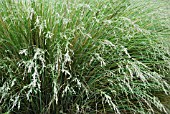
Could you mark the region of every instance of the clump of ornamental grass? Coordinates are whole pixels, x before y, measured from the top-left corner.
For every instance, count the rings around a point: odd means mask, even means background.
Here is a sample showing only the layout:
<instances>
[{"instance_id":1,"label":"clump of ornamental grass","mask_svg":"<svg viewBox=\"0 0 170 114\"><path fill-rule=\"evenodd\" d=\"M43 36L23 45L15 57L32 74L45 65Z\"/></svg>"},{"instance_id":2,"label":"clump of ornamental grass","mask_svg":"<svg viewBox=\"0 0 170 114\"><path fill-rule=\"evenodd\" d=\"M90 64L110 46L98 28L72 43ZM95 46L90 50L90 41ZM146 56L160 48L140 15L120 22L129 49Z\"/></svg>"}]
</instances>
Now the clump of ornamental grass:
<instances>
[{"instance_id":1,"label":"clump of ornamental grass","mask_svg":"<svg viewBox=\"0 0 170 114\"><path fill-rule=\"evenodd\" d=\"M84 1L80 0L37 0L33 1L21 0L3 0L0 6L0 106L2 113L33 114L74 114L113 113L117 114L124 113L153 113L156 111L163 113L167 113L166 108L154 94L158 92L162 92L162 94L169 94L170 87L164 78L168 73L170 69L170 52L164 42L170 29L168 28L166 19L157 14L161 8L155 1L141 0L88 0Z\"/></svg>"}]
</instances>

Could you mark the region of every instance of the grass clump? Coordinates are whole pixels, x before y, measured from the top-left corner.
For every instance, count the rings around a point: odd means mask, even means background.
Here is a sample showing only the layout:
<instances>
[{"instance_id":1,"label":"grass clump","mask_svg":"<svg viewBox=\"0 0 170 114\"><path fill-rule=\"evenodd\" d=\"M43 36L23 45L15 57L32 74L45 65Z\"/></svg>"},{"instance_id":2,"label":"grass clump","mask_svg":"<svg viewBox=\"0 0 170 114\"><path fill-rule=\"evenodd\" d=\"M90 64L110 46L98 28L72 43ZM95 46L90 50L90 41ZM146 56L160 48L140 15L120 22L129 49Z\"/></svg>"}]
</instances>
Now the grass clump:
<instances>
[{"instance_id":1,"label":"grass clump","mask_svg":"<svg viewBox=\"0 0 170 114\"><path fill-rule=\"evenodd\" d=\"M72 114L75 113L79 114L94 113L113 113L117 114L124 113L153 113L156 111L167 113L166 109L154 94L158 92L169 94L170 87L164 78L167 76L170 69L170 53L167 46L164 45L164 42L170 29L167 25L167 21L158 15L159 10L154 10L160 6L155 2L144 0L89 0L85 1L77 0L56 0L46 0L24 1L9 0L5 1L1 1L0 14L0 102L0 106L3 113L8 112L20 114L25 113L39 114L68 113Z\"/></svg>"}]
</instances>

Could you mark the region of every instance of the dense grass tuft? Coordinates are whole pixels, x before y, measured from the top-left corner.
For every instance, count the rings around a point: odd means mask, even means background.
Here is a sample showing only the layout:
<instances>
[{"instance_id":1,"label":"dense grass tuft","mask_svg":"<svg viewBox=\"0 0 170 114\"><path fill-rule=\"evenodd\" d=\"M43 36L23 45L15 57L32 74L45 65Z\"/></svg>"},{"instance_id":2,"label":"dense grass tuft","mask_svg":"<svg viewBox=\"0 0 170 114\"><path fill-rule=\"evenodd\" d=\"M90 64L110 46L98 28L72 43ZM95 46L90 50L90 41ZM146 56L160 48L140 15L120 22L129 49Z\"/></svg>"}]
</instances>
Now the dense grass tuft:
<instances>
[{"instance_id":1,"label":"dense grass tuft","mask_svg":"<svg viewBox=\"0 0 170 114\"><path fill-rule=\"evenodd\" d=\"M160 92L165 94L169 94L170 87L166 82L165 78L170 70L170 50L164 41L167 41L167 36L170 32L170 28L167 23L168 22L166 16L162 17L159 13L162 9L161 5L151 0L61 0L17 0L4 0L0 2L0 106L2 113L8 112L19 114L62 114L66 113L75 114L94 114L113 113L117 114L124 113L153 113L156 111L163 113L167 113L166 109L155 95Z\"/></svg>"}]
</instances>

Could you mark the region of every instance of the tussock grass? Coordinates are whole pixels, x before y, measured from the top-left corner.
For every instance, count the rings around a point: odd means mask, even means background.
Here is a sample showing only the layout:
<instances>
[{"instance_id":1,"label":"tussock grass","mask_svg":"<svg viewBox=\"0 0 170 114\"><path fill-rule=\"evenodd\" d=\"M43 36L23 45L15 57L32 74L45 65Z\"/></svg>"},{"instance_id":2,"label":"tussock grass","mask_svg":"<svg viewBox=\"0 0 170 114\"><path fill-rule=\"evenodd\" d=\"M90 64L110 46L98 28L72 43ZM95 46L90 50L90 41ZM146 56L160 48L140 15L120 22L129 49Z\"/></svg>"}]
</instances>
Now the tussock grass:
<instances>
[{"instance_id":1,"label":"tussock grass","mask_svg":"<svg viewBox=\"0 0 170 114\"><path fill-rule=\"evenodd\" d=\"M28 1L24 0L20 1L10 0L1 1L0 11L0 106L3 113L7 112L11 112L19 114L28 113L39 114L68 113L72 114L75 113L79 114L94 113L113 113L117 114L124 113L153 113L157 110L163 113L167 113L166 109L154 94L158 92L163 92L168 95L170 87L164 78L167 76L170 69L170 53L168 48L164 42L170 29L167 25L166 18L159 15L160 5L153 1L143 0L89 0L85 1L77 0L56 0L42 0Z\"/></svg>"}]
</instances>

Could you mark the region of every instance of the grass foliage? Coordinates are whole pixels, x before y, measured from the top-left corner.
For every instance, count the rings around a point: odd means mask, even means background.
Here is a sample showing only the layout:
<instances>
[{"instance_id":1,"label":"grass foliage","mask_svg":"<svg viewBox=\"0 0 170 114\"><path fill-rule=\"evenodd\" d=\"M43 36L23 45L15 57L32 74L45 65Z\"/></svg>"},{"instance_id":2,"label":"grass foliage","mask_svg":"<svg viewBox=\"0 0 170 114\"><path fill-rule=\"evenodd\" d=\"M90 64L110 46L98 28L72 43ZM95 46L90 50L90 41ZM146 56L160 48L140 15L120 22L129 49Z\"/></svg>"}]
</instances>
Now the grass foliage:
<instances>
[{"instance_id":1,"label":"grass foliage","mask_svg":"<svg viewBox=\"0 0 170 114\"><path fill-rule=\"evenodd\" d=\"M90 114L97 113L95 114L113 113L117 114L124 113L153 113L156 111L163 113L167 113L165 108L160 101L154 94L158 92L169 94L170 87L164 79L170 70L170 51L164 42L170 29L168 26L166 16L162 17L159 13L161 10L161 5L151 0L60 0L1 0L0 3L0 106L2 113L8 113L24 114L63 114L67 113L74 114Z\"/></svg>"}]
</instances>

